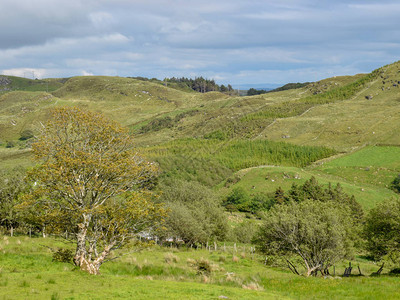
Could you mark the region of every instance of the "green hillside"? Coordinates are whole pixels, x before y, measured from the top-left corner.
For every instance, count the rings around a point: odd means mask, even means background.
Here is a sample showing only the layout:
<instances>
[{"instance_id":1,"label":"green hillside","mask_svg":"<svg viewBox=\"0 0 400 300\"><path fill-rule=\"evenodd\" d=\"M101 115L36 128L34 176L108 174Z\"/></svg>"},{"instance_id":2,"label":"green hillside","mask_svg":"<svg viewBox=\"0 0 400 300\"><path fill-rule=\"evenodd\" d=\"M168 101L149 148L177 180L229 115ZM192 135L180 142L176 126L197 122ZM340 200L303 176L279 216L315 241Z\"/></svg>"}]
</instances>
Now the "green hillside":
<instances>
[{"instance_id":1,"label":"green hillside","mask_svg":"<svg viewBox=\"0 0 400 300\"><path fill-rule=\"evenodd\" d=\"M263 165L277 165L283 167L305 167L316 161L333 155L338 151L345 154L369 145L384 144L399 145L400 108L399 101L400 62L396 62L367 74L328 78L308 85L302 88L245 97L231 96L218 92L200 93L180 89L172 84L166 86L160 81L116 77L94 76L59 79L32 80L7 76L3 83L4 88L0 95L0 158L3 168L9 168L17 164L30 165L29 145L31 140L21 140L21 134L26 130L38 132L41 122L46 121L48 108L59 106L78 106L86 109L100 111L131 129L138 144L150 158L159 162L165 174L186 179L197 180L210 186L215 186L243 168L253 168ZM391 179L399 171L396 160L382 160L378 153L376 166L368 162L372 154L366 153L367 163L362 166L352 166L346 156L317 167L307 167L309 174L320 178L321 182L340 181L347 190L353 194L368 207L393 193L387 189ZM279 184L263 181L259 187L271 192ZM301 150L291 150L293 144L299 146L312 146ZM361 191L371 191L370 196L363 197ZM282 143L277 149L270 141ZM252 170L246 176L253 179ZM310 152L322 153L311 157ZM370 171L363 171L367 166Z\"/></svg>"},{"instance_id":2,"label":"green hillside","mask_svg":"<svg viewBox=\"0 0 400 300\"><path fill-rule=\"evenodd\" d=\"M0 93L11 91L42 91L51 92L56 90L61 87L66 80L66 78L54 79L51 78L49 79L34 80L30 79L13 76L0 75Z\"/></svg>"}]
</instances>

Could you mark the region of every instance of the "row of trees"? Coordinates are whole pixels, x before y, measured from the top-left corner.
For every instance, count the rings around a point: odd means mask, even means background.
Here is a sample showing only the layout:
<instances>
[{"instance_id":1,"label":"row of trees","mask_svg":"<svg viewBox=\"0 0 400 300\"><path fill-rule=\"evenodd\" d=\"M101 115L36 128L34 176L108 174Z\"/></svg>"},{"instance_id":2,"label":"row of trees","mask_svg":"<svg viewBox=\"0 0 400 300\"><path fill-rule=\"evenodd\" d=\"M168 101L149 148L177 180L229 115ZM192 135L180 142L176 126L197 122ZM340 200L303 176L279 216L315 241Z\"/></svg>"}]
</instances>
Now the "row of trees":
<instances>
[{"instance_id":1,"label":"row of trees","mask_svg":"<svg viewBox=\"0 0 400 300\"><path fill-rule=\"evenodd\" d=\"M173 78L166 78L165 77L164 82L168 82L179 83L184 85L198 92L204 93L212 91L228 92L232 92L233 90L232 86L229 83L227 86L223 85L217 85L213 79L206 79L202 77L196 77L195 79L183 77L179 78L171 77Z\"/></svg>"}]
</instances>

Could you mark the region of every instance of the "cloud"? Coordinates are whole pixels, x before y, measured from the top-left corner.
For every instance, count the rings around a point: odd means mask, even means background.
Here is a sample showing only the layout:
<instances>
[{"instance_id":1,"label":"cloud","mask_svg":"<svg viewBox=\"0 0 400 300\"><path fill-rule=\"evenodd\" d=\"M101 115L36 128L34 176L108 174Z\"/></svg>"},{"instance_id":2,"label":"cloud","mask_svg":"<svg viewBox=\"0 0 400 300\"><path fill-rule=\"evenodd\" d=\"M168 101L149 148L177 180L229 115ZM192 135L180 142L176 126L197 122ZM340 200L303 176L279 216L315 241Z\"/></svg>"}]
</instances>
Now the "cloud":
<instances>
[{"instance_id":1,"label":"cloud","mask_svg":"<svg viewBox=\"0 0 400 300\"><path fill-rule=\"evenodd\" d=\"M383 0L362 1L358 0L319 1L315 0L256 0L252 1L238 0L203 1L185 0L170 1L162 0L71 0L67 1L59 0L1 0L0 5L0 69L20 74L21 70L37 70L37 75L62 77L83 74L160 77L183 76L204 76L217 78L225 83L250 82L278 82L317 80L316 71L323 76L350 74L370 71L377 67L397 60L400 46L400 34L397 29L400 6L397 1Z\"/></svg>"},{"instance_id":2,"label":"cloud","mask_svg":"<svg viewBox=\"0 0 400 300\"><path fill-rule=\"evenodd\" d=\"M6 69L1 71L2 76L3 75L7 75L20 77L31 78L29 79L44 78L46 75L46 70L44 69L23 68L22 68L18 68L14 69Z\"/></svg>"}]
</instances>

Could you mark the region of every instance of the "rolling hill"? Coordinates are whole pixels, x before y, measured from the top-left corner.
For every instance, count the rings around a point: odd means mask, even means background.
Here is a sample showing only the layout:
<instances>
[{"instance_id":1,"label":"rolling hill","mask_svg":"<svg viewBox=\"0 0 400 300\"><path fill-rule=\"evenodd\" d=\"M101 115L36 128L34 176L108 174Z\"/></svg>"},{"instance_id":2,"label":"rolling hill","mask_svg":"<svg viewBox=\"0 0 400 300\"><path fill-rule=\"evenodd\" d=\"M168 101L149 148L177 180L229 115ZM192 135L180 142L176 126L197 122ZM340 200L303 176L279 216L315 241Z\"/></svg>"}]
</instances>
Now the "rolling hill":
<instances>
[{"instance_id":1,"label":"rolling hill","mask_svg":"<svg viewBox=\"0 0 400 300\"><path fill-rule=\"evenodd\" d=\"M17 164L30 165L29 141L21 140L21 134L26 130L37 132L41 122L46 121L48 109L57 106L78 106L92 110L100 111L128 127L135 136L139 147L151 158L159 162L165 174L199 181L214 188L224 196L236 185L229 186L223 185L229 177L239 176L241 180L237 183L250 191L254 189L270 192L279 186L286 187L293 183L294 178L286 180L285 174L300 174L303 180L315 175L321 183L340 182L346 191L355 195L365 208L370 208L384 198L397 195L388 189L391 178L400 172L400 167L394 158L388 161L379 159L372 164L354 165L355 157L364 151L369 155L394 157L400 143L400 105L400 61L366 74L328 78L301 88L248 97L230 96L219 92L199 93L180 89L171 85L165 86L160 82L128 78L97 76L36 80L7 76L0 76L0 159L2 168L9 168ZM300 163L303 151L320 153L304 164ZM276 159L284 150L293 146L293 150L287 151L285 158ZM263 179L274 173L277 179L273 182ZM375 171L382 180L371 180ZM364 175L366 167L371 171Z\"/></svg>"}]
</instances>

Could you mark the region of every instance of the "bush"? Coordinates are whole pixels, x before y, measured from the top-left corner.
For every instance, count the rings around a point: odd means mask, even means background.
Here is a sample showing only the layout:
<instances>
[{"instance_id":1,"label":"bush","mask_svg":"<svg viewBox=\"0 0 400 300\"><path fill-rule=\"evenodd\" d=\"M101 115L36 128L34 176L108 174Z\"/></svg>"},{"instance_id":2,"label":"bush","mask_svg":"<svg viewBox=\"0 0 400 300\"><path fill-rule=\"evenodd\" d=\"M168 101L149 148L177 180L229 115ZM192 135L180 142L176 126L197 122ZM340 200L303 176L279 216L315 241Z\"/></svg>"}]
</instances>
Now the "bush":
<instances>
[{"instance_id":1,"label":"bush","mask_svg":"<svg viewBox=\"0 0 400 300\"><path fill-rule=\"evenodd\" d=\"M214 271L218 269L218 266L214 264L208 260L203 258L199 258L201 259L196 260L193 265L197 271L198 274L201 275L209 275Z\"/></svg>"},{"instance_id":2,"label":"bush","mask_svg":"<svg viewBox=\"0 0 400 300\"><path fill-rule=\"evenodd\" d=\"M23 130L20 135L20 140L22 141L30 139L34 137L34 134L32 130L26 129L27 130Z\"/></svg>"},{"instance_id":3,"label":"bush","mask_svg":"<svg viewBox=\"0 0 400 300\"><path fill-rule=\"evenodd\" d=\"M179 257L178 257L175 255L171 253L168 253L164 255L164 261L169 264L173 263L177 263L179 261Z\"/></svg>"},{"instance_id":4,"label":"bush","mask_svg":"<svg viewBox=\"0 0 400 300\"><path fill-rule=\"evenodd\" d=\"M6 148L11 148L15 147L16 143L15 145L15 142L11 141L7 141L6 144Z\"/></svg>"},{"instance_id":5,"label":"bush","mask_svg":"<svg viewBox=\"0 0 400 300\"><path fill-rule=\"evenodd\" d=\"M274 204L274 200L270 198L267 194L262 193L258 193L252 197L248 195L248 193L241 187L235 187L232 191L228 196L224 202L224 205L227 210L228 211L232 212L236 210L243 212L246 212L254 214L258 212L268 210Z\"/></svg>"},{"instance_id":6,"label":"bush","mask_svg":"<svg viewBox=\"0 0 400 300\"><path fill-rule=\"evenodd\" d=\"M367 248L375 260L387 259L395 264L400 263L400 199L389 199L379 204L369 212L365 224L364 231L367 242Z\"/></svg>"},{"instance_id":7,"label":"bush","mask_svg":"<svg viewBox=\"0 0 400 300\"><path fill-rule=\"evenodd\" d=\"M235 241L242 243L251 243L258 229L258 226L253 222L249 221L245 221L236 226L233 230L233 237Z\"/></svg>"},{"instance_id":8,"label":"bush","mask_svg":"<svg viewBox=\"0 0 400 300\"><path fill-rule=\"evenodd\" d=\"M345 209L338 207L333 203L309 200L298 203L292 201L287 204L279 205L274 206L268 213L255 241L258 245L259 250L268 255L283 257L288 260L294 257L301 258L302 264L307 271L306 275L309 276L330 267L336 262L350 255L353 247L352 235L348 226L351 220L350 216ZM293 263L287 263L293 273L299 274Z\"/></svg>"},{"instance_id":9,"label":"bush","mask_svg":"<svg viewBox=\"0 0 400 300\"><path fill-rule=\"evenodd\" d=\"M53 261L69 263L72 263L73 259L73 252L69 249L67 249L59 248L57 251L53 252Z\"/></svg>"},{"instance_id":10,"label":"bush","mask_svg":"<svg viewBox=\"0 0 400 300\"><path fill-rule=\"evenodd\" d=\"M391 184L390 188L397 193L400 193L400 173L391 183Z\"/></svg>"},{"instance_id":11,"label":"bush","mask_svg":"<svg viewBox=\"0 0 400 300\"><path fill-rule=\"evenodd\" d=\"M225 201L225 205L230 205L228 204L234 205L237 207L239 211L247 211L247 207L249 202L250 202L250 198L246 191L241 187L235 187L226 199Z\"/></svg>"},{"instance_id":12,"label":"bush","mask_svg":"<svg viewBox=\"0 0 400 300\"><path fill-rule=\"evenodd\" d=\"M165 225L167 229L167 236L179 238L183 240L186 245L194 245L198 243L204 244L210 240L224 240L226 236L228 229L227 221L222 208L216 199L213 191L198 183L194 182L188 182L176 180L161 188L162 192L161 201L165 202L169 210L169 214L166 220Z\"/></svg>"}]
</instances>

